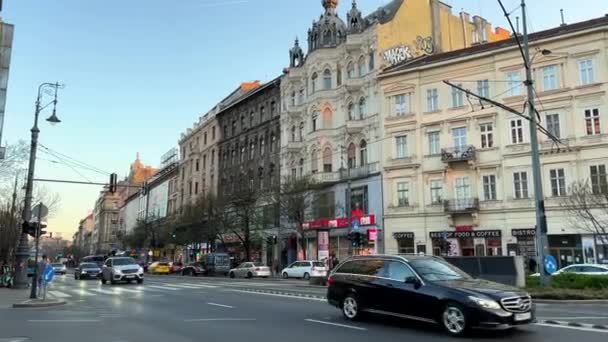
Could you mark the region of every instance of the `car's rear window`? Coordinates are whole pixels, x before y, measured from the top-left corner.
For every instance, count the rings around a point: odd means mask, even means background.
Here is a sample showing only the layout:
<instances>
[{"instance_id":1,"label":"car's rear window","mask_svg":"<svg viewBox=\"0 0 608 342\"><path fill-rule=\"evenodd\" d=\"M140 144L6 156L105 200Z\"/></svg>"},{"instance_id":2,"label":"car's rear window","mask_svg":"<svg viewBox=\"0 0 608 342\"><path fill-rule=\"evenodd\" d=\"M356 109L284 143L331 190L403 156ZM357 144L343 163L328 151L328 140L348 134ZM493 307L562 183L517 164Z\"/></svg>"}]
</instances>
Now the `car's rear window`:
<instances>
[{"instance_id":1,"label":"car's rear window","mask_svg":"<svg viewBox=\"0 0 608 342\"><path fill-rule=\"evenodd\" d=\"M316 261L318 262L313 262L313 266L319 267L323 267L326 265L322 262L320 262Z\"/></svg>"}]
</instances>

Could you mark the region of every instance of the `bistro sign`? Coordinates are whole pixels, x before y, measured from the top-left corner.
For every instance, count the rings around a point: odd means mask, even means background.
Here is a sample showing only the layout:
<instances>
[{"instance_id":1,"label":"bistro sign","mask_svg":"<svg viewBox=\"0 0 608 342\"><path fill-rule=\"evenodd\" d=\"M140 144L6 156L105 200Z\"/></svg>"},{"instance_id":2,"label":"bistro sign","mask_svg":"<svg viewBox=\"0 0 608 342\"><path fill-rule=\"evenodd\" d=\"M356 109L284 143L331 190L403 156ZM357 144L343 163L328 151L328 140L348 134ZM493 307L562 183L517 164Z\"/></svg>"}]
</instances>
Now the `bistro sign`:
<instances>
[{"instance_id":1,"label":"bistro sign","mask_svg":"<svg viewBox=\"0 0 608 342\"><path fill-rule=\"evenodd\" d=\"M534 228L529 228L525 229L512 229L512 236L515 237L534 236L536 235L536 229Z\"/></svg>"},{"instance_id":2,"label":"bistro sign","mask_svg":"<svg viewBox=\"0 0 608 342\"><path fill-rule=\"evenodd\" d=\"M501 238L501 230L478 230L476 231L448 231L430 232L430 238L436 239L451 238Z\"/></svg>"}]
</instances>

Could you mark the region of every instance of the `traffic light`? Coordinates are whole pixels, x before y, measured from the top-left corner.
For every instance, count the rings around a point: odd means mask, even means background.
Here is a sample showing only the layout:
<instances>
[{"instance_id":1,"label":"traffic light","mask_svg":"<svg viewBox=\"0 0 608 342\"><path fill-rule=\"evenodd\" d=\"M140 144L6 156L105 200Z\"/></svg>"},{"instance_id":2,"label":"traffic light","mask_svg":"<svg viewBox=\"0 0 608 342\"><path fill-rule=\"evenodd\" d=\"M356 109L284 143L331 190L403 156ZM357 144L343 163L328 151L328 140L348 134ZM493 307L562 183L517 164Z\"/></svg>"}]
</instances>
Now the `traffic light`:
<instances>
[{"instance_id":1,"label":"traffic light","mask_svg":"<svg viewBox=\"0 0 608 342\"><path fill-rule=\"evenodd\" d=\"M356 247L357 248L361 246L362 242L362 238L361 233L357 232L353 233L352 234L351 240L352 244L352 247Z\"/></svg>"},{"instance_id":2,"label":"traffic light","mask_svg":"<svg viewBox=\"0 0 608 342\"><path fill-rule=\"evenodd\" d=\"M39 224L36 222L24 222L22 225L22 231L27 234L34 238L36 238L37 232L39 237L43 235L46 234L46 231L41 229L46 228L46 224L42 223L40 228L39 229Z\"/></svg>"},{"instance_id":3,"label":"traffic light","mask_svg":"<svg viewBox=\"0 0 608 342\"><path fill-rule=\"evenodd\" d=\"M116 192L117 188L117 174L115 173L110 174L109 192L113 194Z\"/></svg>"}]
</instances>

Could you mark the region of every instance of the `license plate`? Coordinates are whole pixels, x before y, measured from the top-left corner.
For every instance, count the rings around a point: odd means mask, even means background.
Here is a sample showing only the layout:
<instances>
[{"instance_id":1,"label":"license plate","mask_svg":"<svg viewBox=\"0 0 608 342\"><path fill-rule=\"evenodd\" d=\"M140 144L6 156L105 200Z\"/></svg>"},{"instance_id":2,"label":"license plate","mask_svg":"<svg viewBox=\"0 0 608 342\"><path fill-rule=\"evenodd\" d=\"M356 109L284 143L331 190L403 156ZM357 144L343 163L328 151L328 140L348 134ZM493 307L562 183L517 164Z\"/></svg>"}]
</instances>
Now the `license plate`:
<instances>
[{"instance_id":1,"label":"license plate","mask_svg":"<svg viewBox=\"0 0 608 342\"><path fill-rule=\"evenodd\" d=\"M136 276L132 275L127 275L126 278L133 278Z\"/></svg>"},{"instance_id":2,"label":"license plate","mask_svg":"<svg viewBox=\"0 0 608 342\"><path fill-rule=\"evenodd\" d=\"M522 321L531 319L531 313L529 312L527 313L523 313L517 314L516 313L514 317L515 321Z\"/></svg>"}]
</instances>

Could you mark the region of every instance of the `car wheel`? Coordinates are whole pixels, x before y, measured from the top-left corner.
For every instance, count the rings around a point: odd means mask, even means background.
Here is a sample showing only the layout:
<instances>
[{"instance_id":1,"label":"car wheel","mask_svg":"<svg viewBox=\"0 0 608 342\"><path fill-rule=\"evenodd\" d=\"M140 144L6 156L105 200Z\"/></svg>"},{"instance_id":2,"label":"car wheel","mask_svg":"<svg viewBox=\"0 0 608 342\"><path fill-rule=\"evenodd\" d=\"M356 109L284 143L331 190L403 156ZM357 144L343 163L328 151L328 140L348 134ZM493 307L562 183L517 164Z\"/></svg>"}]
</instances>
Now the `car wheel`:
<instances>
[{"instance_id":1,"label":"car wheel","mask_svg":"<svg viewBox=\"0 0 608 342\"><path fill-rule=\"evenodd\" d=\"M310 274L308 273L304 273L303 278L305 280L309 280L310 278Z\"/></svg>"},{"instance_id":2,"label":"car wheel","mask_svg":"<svg viewBox=\"0 0 608 342\"><path fill-rule=\"evenodd\" d=\"M247 273L247 278L253 278L253 274L250 272Z\"/></svg>"},{"instance_id":3,"label":"car wheel","mask_svg":"<svg viewBox=\"0 0 608 342\"><path fill-rule=\"evenodd\" d=\"M282 277L284 279L288 279L289 277L288 273L287 272L283 272Z\"/></svg>"},{"instance_id":4,"label":"car wheel","mask_svg":"<svg viewBox=\"0 0 608 342\"><path fill-rule=\"evenodd\" d=\"M359 318L360 316L360 308L359 303L355 295L354 294L350 294L346 296L346 297L343 301L342 306L342 310L343 314L347 319L351 320L355 320Z\"/></svg>"},{"instance_id":5,"label":"car wheel","mask_svg":"<svg viewBox=\"0 0 608 342\"><path fill-rule=\"evenodd\" d=\"M442 314L441 321L444 328L448 333L455 336L459 336L465 333L468 327L467 324L467 320L464 311L461 306L455 303L450 303L446 305L446 306Z\"/></svg>"},{"instance_id":6,"label":"car wheel","mask_svg":"<svg viewBox=\"0 0 608 342\"><path fill-rule=\"evenodd\" d=\"M230 278L235 278L235 276L234 272L230 272L229 275Z\"/></svg>"}]
</instances>

